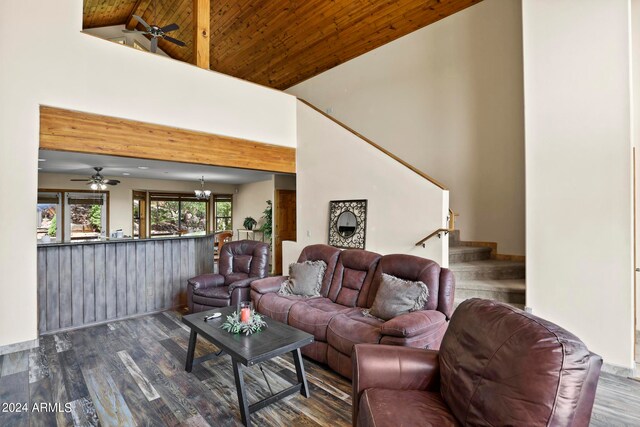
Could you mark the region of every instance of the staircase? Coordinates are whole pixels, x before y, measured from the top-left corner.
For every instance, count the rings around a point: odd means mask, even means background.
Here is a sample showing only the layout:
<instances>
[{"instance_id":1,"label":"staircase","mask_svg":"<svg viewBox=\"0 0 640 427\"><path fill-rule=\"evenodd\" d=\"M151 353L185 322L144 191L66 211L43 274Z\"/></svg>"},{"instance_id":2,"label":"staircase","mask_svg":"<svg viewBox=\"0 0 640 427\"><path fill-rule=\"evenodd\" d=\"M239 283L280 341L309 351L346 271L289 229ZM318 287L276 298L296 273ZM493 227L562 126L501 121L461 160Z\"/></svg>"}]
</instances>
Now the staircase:
<instances>
[{"instance_id":1,"label":"staircase","mask_svg":"<svg viewBox=\"0 0 640 427\"><path fill-rule=\"evenodd\" d=\"M525 263L517 261L507 261L492 259L492 248L488 247L469 246L460 240L458 229L449 234L449 267L453 272L456 279L455 306L469 298L475 297L495 300L503 302L524 310L525 300Z\"/></svg>"}]
</instances>

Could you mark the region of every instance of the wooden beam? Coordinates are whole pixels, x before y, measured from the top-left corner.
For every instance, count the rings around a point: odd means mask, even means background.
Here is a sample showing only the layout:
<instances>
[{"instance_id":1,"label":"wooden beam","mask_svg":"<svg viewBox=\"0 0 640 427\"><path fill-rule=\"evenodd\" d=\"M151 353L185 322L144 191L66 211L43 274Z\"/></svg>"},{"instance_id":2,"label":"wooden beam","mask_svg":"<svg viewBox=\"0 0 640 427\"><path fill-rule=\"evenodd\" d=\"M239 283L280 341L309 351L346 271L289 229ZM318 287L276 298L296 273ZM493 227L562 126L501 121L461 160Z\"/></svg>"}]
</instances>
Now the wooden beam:
<instances>
[{"instance_id":1,"label":"wooden beam","mask_svg":"<svg viewBox=\"0 0 640 427\"><path fill-rule=\"evenodd\" d=\"M293 148L269 144L236 138L123 119L44 106L40 106L40 149L64 151L179 162L287 173L295 173L296 169L295 156L297 151Z\"/></svg>"},{"instance_id":2,"label":"wooden beam","mask_svg":"<svg viewBox=\"0 0 640 427\"><path fill-rule=\"evenodd\" d=\"M136 28L138 21L132 16L135 14L139 16L144 10L148 7L150 0L137 0L130 13L125 23L125 29L132 30ZM139 8L142 11L138 12ZM145 6L142 9L141 6Z\"/></svg>"},{"instance_id":3,"label":"wooden beam","mask_svg":"<svg viewBox=\"0 0 640 427\"><path fill-rule=\"evenodd\" d=\"M193 53L194 64L201 68L208 69L210 68L210 0L193 0L194 32L194 38Z\"/></svg>"}]
</instances>

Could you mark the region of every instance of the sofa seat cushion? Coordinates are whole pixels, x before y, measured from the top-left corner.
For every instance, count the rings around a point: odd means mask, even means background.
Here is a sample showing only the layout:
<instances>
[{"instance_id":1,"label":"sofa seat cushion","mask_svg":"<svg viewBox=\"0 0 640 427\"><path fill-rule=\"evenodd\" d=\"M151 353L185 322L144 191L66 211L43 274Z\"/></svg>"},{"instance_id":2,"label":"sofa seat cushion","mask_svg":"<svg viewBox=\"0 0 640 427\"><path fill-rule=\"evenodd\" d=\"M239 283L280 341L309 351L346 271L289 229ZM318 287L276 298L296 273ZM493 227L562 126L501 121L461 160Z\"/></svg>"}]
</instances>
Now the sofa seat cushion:
<instances>
[{"instance_id":1,"label":"sofa seat cushion","mask_svg":"<svg viewBox=\"0 0 640 427\"><path fill-rule=\"evenodd\" d=\"M227 286L213 286L210 287L194 289L193 293L194 297L199 296L209 298L230 298L229 287Z\"/></svg>"},{"instance_id":2,"label":"sofa seat cushion","mask_svg":"<svg viewBox=\"0 0 640 427\"><path fill-rule=\"evenodd\" d=\"M334 348L340 352L347 355L351 355L354 344L366 343L375 344L379 343L382 336L381 331L381 327L384 322L376 318L368 316L364 316L361 309L356 308L354 310L336 315L330 320L327 332L327 342Z\"/></svg>"},{"instance_id":3,"label":"sofa seat cushion","mask_svg":"<svg viewBox=\"0 0 640 427\"><path fill-rule=\"evenodd\" d=\"M314 298L307 301L299 302L291 307L288 320L289 325L314 335L315 340L319 341L326 342L327 328L330 321L333 317L342 312L351 311L356 310L333 302L327 298Z\"/></svg>"},{"instance_id":4,"label":"sofa seat cushion","mask_svg":"<svg viewBox=\"0 0 640 427\"><path fill-rule=\"evenodd\" d=\"M367 389L361 394L358 417L358 426L362 427L385 426L457 426L461 425L452 414L438 392L414 390Z\"/></svg>"},{"instance_id":5,"label":"sofa seat cushion","mask_svg":"<svg viewBox=\"0 0 640 427\"><path fill-rule=\"evenodd\" d=\"M191 297L193 303L200 305L211 307L222 307L230 305L231 301L231 297L227 286L218 286L214 287L201 289L194 291Z\"/></svg>"},{"instance_id":6,"label":"sofa seat cushion","mask_svg":"<svg viewBox=\"0 0 640 427\"><path fill-rule=\"evenodd\" d=\"M289 313L292 306L297 303L304 301L308 301L314 298L305 297L293 295L282 296L275 293L267 293L260 298L258 302L257 311L275 320L288 324Z\"/></svg>"}]
</instances>

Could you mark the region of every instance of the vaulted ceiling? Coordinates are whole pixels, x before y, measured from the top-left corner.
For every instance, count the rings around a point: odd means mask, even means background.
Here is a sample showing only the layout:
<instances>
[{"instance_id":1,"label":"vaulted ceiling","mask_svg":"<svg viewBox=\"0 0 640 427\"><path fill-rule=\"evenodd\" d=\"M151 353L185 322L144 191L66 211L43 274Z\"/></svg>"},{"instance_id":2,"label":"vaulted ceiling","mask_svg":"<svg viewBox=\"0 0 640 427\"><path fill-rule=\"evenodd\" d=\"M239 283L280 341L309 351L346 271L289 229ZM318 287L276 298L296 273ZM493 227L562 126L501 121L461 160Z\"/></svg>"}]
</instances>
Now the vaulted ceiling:
<instances>
[{"instance_id":1,"label":"vaulted ceiling","mask_svg":"<svg viewBox=\"0 0 640 427\"><path fill-rule=\"evenodd\" d=\"M382 45L480 2L482 0L211 0L210 57L210 68L229 75L278 89L285 89ZM124 24L136 25L134 14L140 16L150 24L162 26L176 22L181 28L170 35L187 43L183 48L160 39L159 47L170 56L179 60L193 63L193 0L84 0L83 29Z\"/></svg>"}]
</instances>

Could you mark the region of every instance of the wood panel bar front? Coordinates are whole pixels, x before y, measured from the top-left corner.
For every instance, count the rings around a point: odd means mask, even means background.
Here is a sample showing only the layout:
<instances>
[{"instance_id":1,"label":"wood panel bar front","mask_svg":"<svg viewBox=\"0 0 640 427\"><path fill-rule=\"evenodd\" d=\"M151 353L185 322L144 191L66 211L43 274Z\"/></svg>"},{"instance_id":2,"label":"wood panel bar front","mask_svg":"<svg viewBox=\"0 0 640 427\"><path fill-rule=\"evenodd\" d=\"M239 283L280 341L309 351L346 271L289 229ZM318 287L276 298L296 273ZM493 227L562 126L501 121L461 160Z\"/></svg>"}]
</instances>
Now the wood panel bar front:
<instances>
[{"instance_id":1,"label":"wood panel bar front","mask_svg":"<svg viewBox=\"0 0 640 427\"><path fill-rule=\"evenodd\" d=\"M38 325L40 333L48 333L177 307L186 304L186 282L189 277L213 271L214 235L201 236L119 241L104 241L43 245L38 245Z\"/></svg>"}]
</instances>

